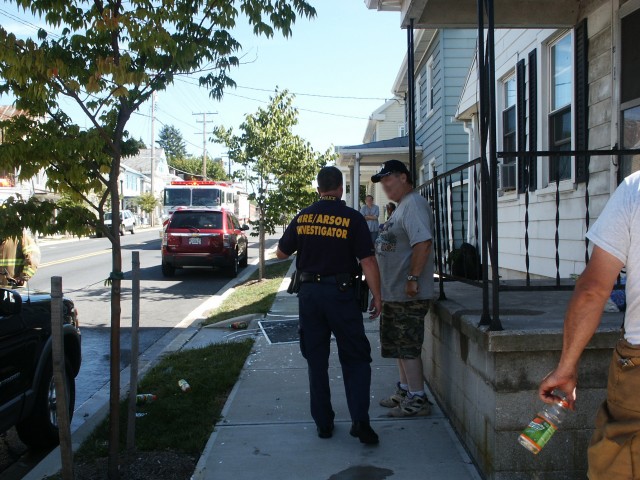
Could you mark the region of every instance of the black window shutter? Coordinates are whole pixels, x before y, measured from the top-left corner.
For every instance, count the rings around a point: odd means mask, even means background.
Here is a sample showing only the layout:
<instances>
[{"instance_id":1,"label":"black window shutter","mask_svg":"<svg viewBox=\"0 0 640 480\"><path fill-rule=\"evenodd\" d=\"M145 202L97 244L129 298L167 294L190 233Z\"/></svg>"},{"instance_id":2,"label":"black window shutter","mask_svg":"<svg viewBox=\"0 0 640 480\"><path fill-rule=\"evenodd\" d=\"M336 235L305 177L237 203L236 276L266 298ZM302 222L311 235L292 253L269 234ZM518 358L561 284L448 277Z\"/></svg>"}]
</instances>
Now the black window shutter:
<instances>
[{"instance_id":1,"label":"black window shutter","mask_svg":"<svg viewBox=\"0 0 640 480\"><path fill-rule=\"evenodd\" d=\"M538 120L537 99L537 50L535 49L529 53L528 58L529 68L528 83L529 123L528 122L529 130L528 134L529 152L537 152L537 124ZM535 191L537 184L537 166L538 160L536 156L527 157L527 164L529 175L529 191Z\"/></svg>"},{"instance_id":2,"label":"black window shutter","mask_svg":"<svg viewBox=\"0 0 640 480\"><path fill-rule=\"evenodd\" d=\"M588 150L588 144L588 47L587 20L585 19L575 27L575 96L576 100L575 111L575 124L576 140L575 144L576 150ZM588 174L588 165L586 156L576 156L575 160L576 182L585 182Z\"/></svg>"},{"instance_id":3,"label":"black window shutter","mask_svg":"<svg viewBox=\"0 0 640 480\"><path fill-rule=\"evenodd\" d=\"M517 126L517 152L526 152L526 105L525 90L526 86L525 77L525 73L526 69L524 60L522 59L517 63L516 70L516 104ZM525 157L517 157L518 187L519 192L525 192Z\"/></svg>"}]
</instances>

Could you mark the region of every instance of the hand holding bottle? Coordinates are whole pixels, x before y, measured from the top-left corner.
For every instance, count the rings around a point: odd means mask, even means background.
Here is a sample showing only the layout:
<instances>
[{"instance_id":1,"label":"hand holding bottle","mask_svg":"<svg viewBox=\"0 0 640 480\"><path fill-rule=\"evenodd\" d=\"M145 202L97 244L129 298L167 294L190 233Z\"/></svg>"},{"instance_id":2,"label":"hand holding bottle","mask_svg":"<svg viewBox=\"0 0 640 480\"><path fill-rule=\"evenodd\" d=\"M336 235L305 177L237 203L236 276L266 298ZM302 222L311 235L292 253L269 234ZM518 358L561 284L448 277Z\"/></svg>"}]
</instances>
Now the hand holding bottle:
<instances>
[{"instance_id":1,"label":"hand holding bottle","mask_svg":"<svg viewBox=\"0 0 640 480\"><path fill-rule=\"evenodd\" d=\"M567 369L562 369L558 367L544 378L541 383L538 391L539 397L542 401L548 404L556 403L561 400L566 401L570 410L575 410L577 377L577 368ZM559 391L562 395L556 393Z\"/></svg>"}]
</instances>

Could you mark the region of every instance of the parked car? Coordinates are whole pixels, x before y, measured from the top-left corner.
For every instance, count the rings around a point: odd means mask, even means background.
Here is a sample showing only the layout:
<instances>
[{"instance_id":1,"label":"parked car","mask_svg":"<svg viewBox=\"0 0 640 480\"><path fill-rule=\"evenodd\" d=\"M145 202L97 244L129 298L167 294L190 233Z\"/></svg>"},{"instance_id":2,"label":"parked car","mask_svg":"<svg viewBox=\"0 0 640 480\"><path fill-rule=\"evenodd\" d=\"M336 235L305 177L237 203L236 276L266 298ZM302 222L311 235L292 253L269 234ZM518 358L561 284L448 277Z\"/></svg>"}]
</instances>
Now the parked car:
<instances>
[{"instance_id":1,"label":"parked car","mask_svg":"<svg viewBox=\"0 0 640 480\"><path fill-rule=\"evenodd\" d=\"M127 230L134 234L135 232L135 228L138 223L134 214L129 210L120 210L120 235L123 236ZM110 230L112 223L112 212L105 212L105 226Z\"/></svg>"},{"instance_id":2,"label":"parked car","mask_svg":"<svg viewBox=\"0 0 640 480\"><path fill-rule=\"evenodd\" d=\"M15 425L20 439L29 446L39 448L54 447L59 440L52 358L51 295L42 293L24 292L20 289L0 288L0 433ZM75 306L71 299L63 298L63 328L66 384L70 419L73 414L75 402L75 379L81 366L81 338Z\"/></svg>"},{"instance_id":3,"label":"parked car","mask_svg":"<svg viewBox=\"0 0 640 480\"><path fill-rule=\"evenodd\" d=\"M171 216L164 230L162 245L162 273L166 276L174 276L176 268L188 266L205 266L225 269L229 276L233 277L237 276L239 268L247 265L248 257L248 241L244 231L250 228L246 225L241 225L233 213L223 208L177 209Z\"/></svg>"}]
</instances>

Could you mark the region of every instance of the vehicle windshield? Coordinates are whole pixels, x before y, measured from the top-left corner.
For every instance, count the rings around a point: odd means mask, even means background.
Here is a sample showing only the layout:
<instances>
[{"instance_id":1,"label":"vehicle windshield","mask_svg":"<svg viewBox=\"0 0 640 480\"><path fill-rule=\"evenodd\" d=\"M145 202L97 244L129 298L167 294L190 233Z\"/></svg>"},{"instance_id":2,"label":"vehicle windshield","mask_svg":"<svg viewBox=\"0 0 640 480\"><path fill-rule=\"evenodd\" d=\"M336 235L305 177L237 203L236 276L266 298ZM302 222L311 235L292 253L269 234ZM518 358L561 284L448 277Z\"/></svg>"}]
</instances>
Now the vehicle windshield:
<instances>
[{"instance_id":1,"label":"vehicle windshield","mask_svg":"<svg viewBox=\"0 0 640 480\"><path fill-rule=\"evenodd\" d=\"M184 188L165 188L164 195L164 206L191 206L191 190Z\"/></svg>"},{"instance_id":2,"label":"vehicle windshield","mask_svg":"<svg viewBox=\"0 0 640 480\"><path fill-rule=\"evenodd\" d=\"M179 212L175 212L172 217L170 228L184 228L207 229L222 229L222 216L221 212L187 212L183 213Z\"/></svg>"},{"instance_id":3,"label":"vehicle windshield","mask_svg":"<svg viewBox=\"0 0 640 480\"><path fill-rule=\"evenodd\" d=\"M192 189L192 206L220 206L220 191L217 189Z\"/></svg>"},{"instance_id":4,"label":"vehicle windshield","mask_svg":"<svg viewBox=\"0 0 640 480\"><path fill-rule=\"evenodd\" d=\"M104 219L107 220L112 220L112 212L106 212L104 216ZM120 212L119 215L119 216L122 221L123 216L123 212Z\"/></svg>"}]
</instances>

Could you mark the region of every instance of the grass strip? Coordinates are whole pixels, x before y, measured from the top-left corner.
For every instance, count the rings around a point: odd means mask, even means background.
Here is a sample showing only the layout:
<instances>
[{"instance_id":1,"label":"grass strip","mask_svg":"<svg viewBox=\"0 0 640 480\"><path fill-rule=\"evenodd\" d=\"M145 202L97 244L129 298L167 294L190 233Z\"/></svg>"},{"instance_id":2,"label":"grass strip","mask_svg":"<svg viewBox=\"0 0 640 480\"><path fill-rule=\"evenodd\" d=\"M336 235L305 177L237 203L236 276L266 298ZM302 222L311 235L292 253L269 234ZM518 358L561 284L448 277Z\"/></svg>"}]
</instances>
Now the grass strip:
<instances>
[{"instance_id":1,"label":"grass strip","mask_svg":"<svg viewBox=\"0 0 640 480\"><path fill-rule=\"evenodd\" d=\"M289 268L291 260L271 263L265 266L265 273L262 281L258 282L258 275L257 271L250 276L245 283L241 284L230 294L222 305L211 313L207 319L203 321L203 325L211 324L246 314L252 314L259 313L266 314L272 305L283 278Z\"/></svg>"},{"instance_id":2,"label":"grass strip","mask_svg":"<svg viewBox=\"0 0 640 480\"><path fill-rule=\"evenodd\" d=\"M170 450L199 455L212 432L228 395L235 383L253 344L252 339L241 342L215 344L202 348L180 351L166 356L149 372L139 384L138 392L157 394L157 400L137 407L137 412L144 415L136 419L136 448L143 451ZM79 462L108 456L108 418L101 423L80 448L76 457ZM127 400L121 402L120 447L124 449L126 436ZM184 392L178 387L179 379L187 379L192 391Z\"/></svg>"}]
</instances>

